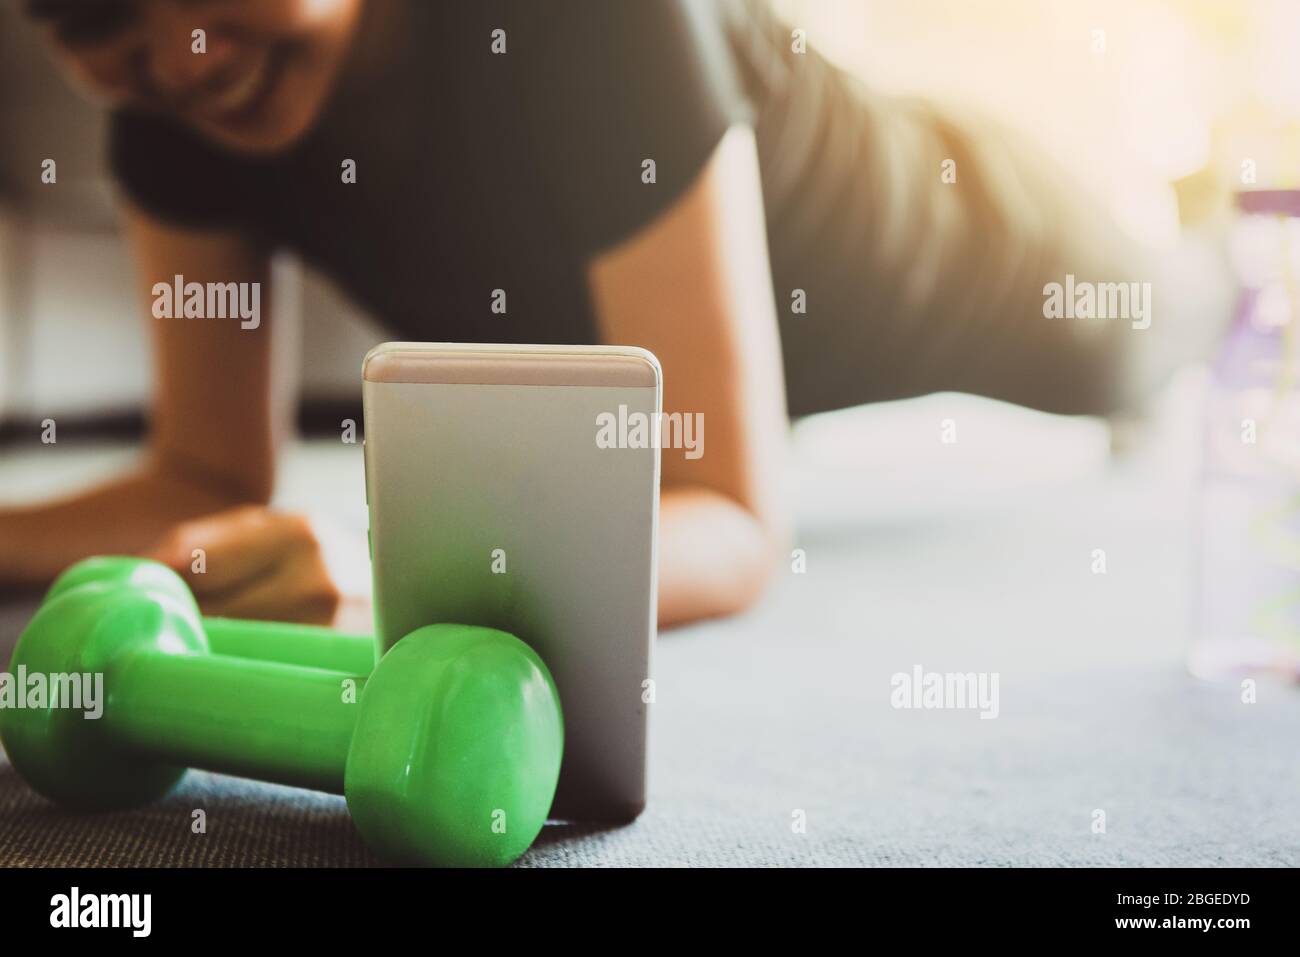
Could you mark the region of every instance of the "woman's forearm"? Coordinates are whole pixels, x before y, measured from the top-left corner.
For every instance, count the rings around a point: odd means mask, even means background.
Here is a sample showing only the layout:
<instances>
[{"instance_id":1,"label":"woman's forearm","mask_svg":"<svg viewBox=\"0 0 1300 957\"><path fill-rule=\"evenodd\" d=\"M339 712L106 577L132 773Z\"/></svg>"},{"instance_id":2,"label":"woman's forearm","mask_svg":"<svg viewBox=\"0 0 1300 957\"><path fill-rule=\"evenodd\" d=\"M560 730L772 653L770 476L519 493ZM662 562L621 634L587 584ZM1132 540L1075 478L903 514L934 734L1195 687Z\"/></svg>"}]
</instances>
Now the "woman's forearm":
<instances>
[{"instance_id":1,"label":"woman's forearm","mask_svg":"<svg viewBox=\"0 0 1300 957\"><path fill-rule=\"evenodd\" d=\"M97 488L62 500L25 507L0 509L0 587L43 587L74 561L96 554L138 554L148 549L178 523L238 504L229 494L152 466ZM754 602L770 580L783 539L733 500L709 489L676 487L663 491L660 513L659 589L659 622L664 628L687 621L736 613Z\"/></svg>"},{"instance_id":2,"label":"woman's forearm","mask_svg":"<svg viewBox=\"0 0 1300 957\"><path fill-rule=\"evenodd\" d=\"M701 487L672 487L663 489L660 510L659 581L658 617L660 626L667 627L693 620L735 613L749 606L760 596L773 574L785 534L765 526L756 516L723 494Z\"/></svg>"},{"instance_id":3,"label":"woman's forearm","mask_svg":"<svg viewBox=\"0 0 1300 957\"><path fill-rule=\"evenodd\" d=\"M29 506L0 509L0 587L43 587L71 563L94 554L130 554L145 551L176 523L237 504L231 493L154 463L120 479L70 497Z\"/></svg>"},{"instance_id":4,"label":"woman's forearm","mask_svg":"<svg viewBox=\"0 0 1300 957\"><path fill-rule=\"evenodd\" d=\"M15 508L0 508L0 586L42 586L70 564L93 554L144 552L154 546L163 535L182 522L242 504L263 504L269 499L274 476L277 415L285 414L272 403L270 310L262 310L256 330L228 321L195 322L153 318L148 324L155 366L149 453L144 465L133 473L66 498ZM195 231L159 220L128 205L123 212L144 295L151 297L155 281L180 275L197 282L245 283L269 290L270 274L266 249L242 233Z\"/></svg>"}]
</instances>

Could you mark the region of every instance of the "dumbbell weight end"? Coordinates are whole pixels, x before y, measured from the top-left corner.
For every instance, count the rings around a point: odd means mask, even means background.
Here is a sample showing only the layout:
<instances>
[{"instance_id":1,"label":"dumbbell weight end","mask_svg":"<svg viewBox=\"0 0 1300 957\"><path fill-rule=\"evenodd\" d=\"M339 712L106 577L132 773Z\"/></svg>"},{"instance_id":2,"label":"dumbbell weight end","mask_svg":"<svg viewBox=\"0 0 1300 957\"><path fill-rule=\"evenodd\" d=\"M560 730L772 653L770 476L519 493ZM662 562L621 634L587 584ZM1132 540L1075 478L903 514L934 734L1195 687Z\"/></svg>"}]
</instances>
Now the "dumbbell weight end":
<instances>
[{"instance_id":1,"label":"dumbbell weight end","mask_svg":"<svg viewBox=\"0 0 1300 957\"><path fill-rule=\"evenodd\" d=\"M370 674L376 659L376 643L373 637L340 633L328 628L294 623L258 622L216 617L201 618L210 651L214 654L308 666L359 675ZM200 617L199 609L187 584L171 569L158 563L128 556L99 556L83 560L71 566L58 577L46 594L47 602L67 591L91 583L127 585L140 590L165 593Z\"/></svg>"}]
</instances>

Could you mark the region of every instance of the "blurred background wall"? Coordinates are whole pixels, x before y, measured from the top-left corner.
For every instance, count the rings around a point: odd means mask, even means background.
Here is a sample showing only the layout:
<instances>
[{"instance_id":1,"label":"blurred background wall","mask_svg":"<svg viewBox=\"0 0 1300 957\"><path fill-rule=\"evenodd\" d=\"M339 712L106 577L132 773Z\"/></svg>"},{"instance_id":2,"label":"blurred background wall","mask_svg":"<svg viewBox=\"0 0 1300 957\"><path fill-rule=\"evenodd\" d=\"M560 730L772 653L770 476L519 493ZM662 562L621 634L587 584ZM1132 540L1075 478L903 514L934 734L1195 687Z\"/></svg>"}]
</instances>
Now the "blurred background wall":
<instances>
[{"instance_id":1,"label":"blurred background wall","mask_svg":"<svg viewBox=\"0 0 1300 957\"><path fill-rule=\"evenodd\" d=\"M809 42L877 88L941 96L998 114L1034 135L1110 203L1131 232L1154 241L1171 238L1188 215L1211 216L1220 192L1239 183L1244 160L1254 163L1259 185L1294 186L1300 174L1300 7L1292 0L994 0L777 0L778 9L808 34ZM125 251L114 226L112 189L102 166L104 117L63 84L11 0L0 0L0 424L29 423L50 415L73 418L137 417L147 404L149 360L143 307ZM297 387L309 405L335 407L356 401L359 358L383 334L317 277L288 268L280 273L294 289L274 323L301 371ZM58 189L40 184L41 160L58 159Z\"/></svg>"}]
</instances>

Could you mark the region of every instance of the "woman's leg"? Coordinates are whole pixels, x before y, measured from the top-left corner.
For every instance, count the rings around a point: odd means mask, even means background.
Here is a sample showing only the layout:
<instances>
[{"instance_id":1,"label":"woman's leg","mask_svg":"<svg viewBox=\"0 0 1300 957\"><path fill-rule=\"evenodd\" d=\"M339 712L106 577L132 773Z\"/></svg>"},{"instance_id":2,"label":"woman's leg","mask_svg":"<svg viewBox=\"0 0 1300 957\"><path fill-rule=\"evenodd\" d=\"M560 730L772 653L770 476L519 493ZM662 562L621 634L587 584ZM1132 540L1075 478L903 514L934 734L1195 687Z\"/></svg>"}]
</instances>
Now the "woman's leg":
<instances>
[{"instance_id":1,"label":"woman's leg","mask_svg":"<svg viewBox=\"0 0 1300 957\"><path fill-rule=\"evenodd\" d=\"M1038 149L990 123L969 121L919 101L872 96L840 75L837 87L824 89L820 118L803 133L821 138L815 169L803 171L804 184L795 190L776 130L797 125L799 104L775 99L759 122L761 156L770 168L769 232L792 415L940 391L964 391L1060 413L1105 413L1127 406L1146 393L1179 361L1204 348L1227 318L1224 291L1202 296L1197 286L1220 281L1203 269L1183 273L1140 252L1105 213ZM1053 315L1044 286L1058 282L1063 296L1091 282L1103 300L1121 290L1104 284L1137 282L1122 317L1088 319ZM806 315L793 313L794 289L806 294Z\"/></svg>"}]
</instances>

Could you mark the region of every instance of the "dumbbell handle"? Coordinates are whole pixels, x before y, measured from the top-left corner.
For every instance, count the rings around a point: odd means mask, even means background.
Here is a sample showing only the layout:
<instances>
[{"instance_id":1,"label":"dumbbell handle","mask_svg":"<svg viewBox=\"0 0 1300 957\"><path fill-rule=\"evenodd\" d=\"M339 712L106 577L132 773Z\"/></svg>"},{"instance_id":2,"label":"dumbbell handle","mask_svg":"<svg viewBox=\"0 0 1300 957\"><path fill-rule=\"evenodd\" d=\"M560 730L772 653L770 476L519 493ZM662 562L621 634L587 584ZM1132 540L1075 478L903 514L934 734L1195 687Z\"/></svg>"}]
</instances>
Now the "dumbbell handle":
<instances>
[{"instance_id":1,"label":"dumbbell handle","mask_svg":"<svg viewBox=\"0 0 1300 957\"><path fill-rule=\"evenodd\" d=\"M356 722L359 696L366 678L316 668L216 654L182 655L143 650L124 659L104 679L110 695L102 719L111 741L171 763L341 794L348 751ZM357 685L345 702L346 681Z\"/></svg>"},{"instance_id":2,"label":"dumbbell handle","mask_svg":"<svg viewBox=\"0 0 1300 957\"><path fill-rule=\"evenodd\" d=\"M376 664L376 643L374 637L339 633L325 627L275 622L257 622L215 617L203 617L202 624L212 652L218 655L327 669L353 675L368 675Z\"/></svg>"},{"instance_id":3,"label":"dumbbell handle","mask_svg":"<svg viewBox=\"0 0 1300 957\"><path fill-rule=\"evenodd\" d=\"M376 642L370 637L338 634L326 628L293 624L252 622L220 618L204 618L202 622L211 649L216 653L242 658L316 667L356 674L370 674L376 663ZM157 563L119 556L103 556L84 560L65 571L51 587L46 596L46 603L62 593L88 583L117 583L160 591L187 605L197 617L198 609L188 588L176 573Z\"/></svg>"}]
</instances>

